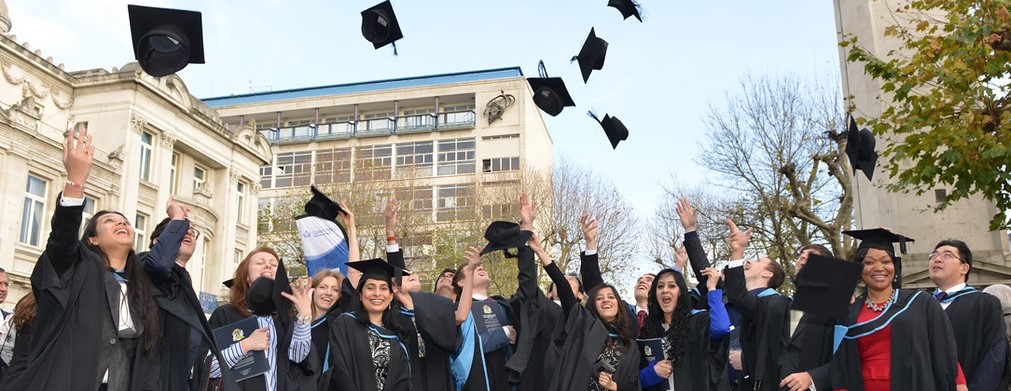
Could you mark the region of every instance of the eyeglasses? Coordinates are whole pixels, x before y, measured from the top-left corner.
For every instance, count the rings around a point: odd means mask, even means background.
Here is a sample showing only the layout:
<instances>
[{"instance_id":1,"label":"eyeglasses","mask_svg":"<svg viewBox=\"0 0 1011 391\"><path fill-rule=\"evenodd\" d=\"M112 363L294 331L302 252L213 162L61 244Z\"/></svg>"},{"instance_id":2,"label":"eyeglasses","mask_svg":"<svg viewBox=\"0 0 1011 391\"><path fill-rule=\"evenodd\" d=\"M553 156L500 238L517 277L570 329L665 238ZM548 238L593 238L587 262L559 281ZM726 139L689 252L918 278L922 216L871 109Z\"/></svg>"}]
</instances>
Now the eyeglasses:
<instances>
[{"instance_id":1,"label":"eyeglasses","mask_svg":"<svg viewBox=\"0 0 1011 391\"><path fill-rule=\"evenodd\" d=\"M932 261L940 257L941 260L951 260L953 259L962 261L958 256L950 251L939 252L935 251L928 255L928 260Z\"/></svg>"},{"instance_id":2,"label":"eyeglasses","mask_svg":"<svg viewBox=\"0 0 1011 391\"><path fill-rule=\"evenodd\" d=\"M194 228L189 228L187 232L188 234L193 236L193 239L198 239L201 233L201 232Z\"/></svg>"}]
</instances>

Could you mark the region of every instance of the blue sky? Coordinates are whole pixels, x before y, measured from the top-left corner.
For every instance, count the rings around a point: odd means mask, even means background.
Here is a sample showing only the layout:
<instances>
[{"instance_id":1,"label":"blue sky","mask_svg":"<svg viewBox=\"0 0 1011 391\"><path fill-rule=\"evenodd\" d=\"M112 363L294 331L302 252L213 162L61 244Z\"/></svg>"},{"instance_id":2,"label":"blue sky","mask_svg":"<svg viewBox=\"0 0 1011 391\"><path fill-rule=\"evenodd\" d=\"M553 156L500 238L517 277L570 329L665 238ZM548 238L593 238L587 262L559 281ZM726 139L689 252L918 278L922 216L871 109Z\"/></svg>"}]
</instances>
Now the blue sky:
<instances>
[{"instance_id":1,"label":"blue sky","mask_svg":"<svg viewBox=\"0 0 1011 391\"><path fill-rule=\"evenodd\" d=\"M706 174L694 161L705 130L703 122L710 106L722 106L744 76L794 74L806 79L838 73L839 62L833 2L804 0L722 1L641 0L646 23L625 19L604 0L434 0L393 0L393 5L406 37L398 42L399 57L388 47L376 51L360 35L360 12L379 0L323 1L231 0L177 1L137 1L143 5L203 11L206 64L193 64L179 73L194 96L205 97L301 87L514 66L520 66L528 77L537 73L537 61L543 59L551 76L563 77L578 107L565 109L557 118L544 115L554 141L555 158L567 158L612 180L631 201L644 219L651 214L660 192L659 184L674 174L682 181L701 182ZM119 67L133 60L126 2L110 0L7 0L14 35L70 70ZM568 59L578 51L591 27L610 44L603 70L594 72L587 85L582 82L577 65ZM589 109L619 117L629 129L630 136L613 151L599 126L585 114Z\"/></svg>"}]
</instances>

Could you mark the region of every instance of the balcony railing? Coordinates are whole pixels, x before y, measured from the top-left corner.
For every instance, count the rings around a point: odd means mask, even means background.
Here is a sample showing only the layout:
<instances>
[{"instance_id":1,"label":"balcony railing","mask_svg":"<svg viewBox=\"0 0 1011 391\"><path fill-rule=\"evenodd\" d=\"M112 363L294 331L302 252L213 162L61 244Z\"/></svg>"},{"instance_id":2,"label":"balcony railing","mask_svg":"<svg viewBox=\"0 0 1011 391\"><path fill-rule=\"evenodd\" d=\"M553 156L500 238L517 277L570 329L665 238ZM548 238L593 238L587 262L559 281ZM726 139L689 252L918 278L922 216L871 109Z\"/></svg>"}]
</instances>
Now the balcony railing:
<instances>
[{"instance_id":1,"label":"balcony railing","mask_svg":"<svg viewBox=\"0 0 1011 391\"><path fill-rule=\"evenodd\" d=\"M473 128L476 123L476 112L470 111L445 112L438 114L425 114L363 120L357 122L353 121L298 126L266 129L260 131L271 143L284 144L307 142L318 140L343 139L358 137L370 137L414 133Z\"/></svg>"}]
</instances>

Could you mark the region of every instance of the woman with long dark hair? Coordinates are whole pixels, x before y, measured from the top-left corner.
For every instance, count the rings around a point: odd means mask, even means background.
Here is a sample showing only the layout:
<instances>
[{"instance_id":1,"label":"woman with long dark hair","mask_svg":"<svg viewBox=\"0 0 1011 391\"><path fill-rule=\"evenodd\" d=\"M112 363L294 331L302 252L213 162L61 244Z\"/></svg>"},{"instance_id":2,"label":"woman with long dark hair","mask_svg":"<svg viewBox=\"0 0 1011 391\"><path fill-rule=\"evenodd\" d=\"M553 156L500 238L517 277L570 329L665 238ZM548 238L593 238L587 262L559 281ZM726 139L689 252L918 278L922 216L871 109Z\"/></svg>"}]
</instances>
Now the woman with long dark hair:
<instances>
[{"instance_id":1,"label":"woman with long dark hair","mask_svg":"<svg viewBox=\"0 0 1011 391\"><path fill-rule=\"evenodd\" d=\"M409 390L411 370L407 350L401 339L404 332L397 321L399 304L394 302L393 280L399 269L381 259L372 259L346 263L354 272L349 271L349 277L354 285L358 299L352 303L352 311L341 314L331 325L332 354L331 359L332 369L328 389L333 390L351 389L361 391Z\"/></svg>"},{"instance_id":2,"label":"woman with long dark hair","mask_svg":"<svg viewBox=\"0 0 1011 391\"><path fill-rule=\"evenodd\" d=\"M33 292L37 301L37 315L30 355L32 359L10 388L20 390L132 390L157 388L158 378L153 351L160 337L160 324L157 307L151 295L152 285L134 249L134 231L128 220L119 212L101 211L88 221L80 241L77 236L81 225L86 183L92 167L94 148L87 128L68 132L63 148L63 161L67 174L67 180L61 193L52 220L52 229L45 250L36 264L31 277Z\"/></svg>"},{"instance_id":3,"label":"woman with long dark hair","mask_svg":"<svg viewBox=\"0 0 1011 391\"><path fill-rule=\"evenodd\" d=\"M240 390L282 390L297 389L301 382L308 384L316 381L311 371L303 368L311 350L311 294L308 281L304 278L289 287L286 272L276 252L266 247L259 247L248 254L238 266L231 283L229 303L216 308L209 320L210 326L215 329L255 315L260 328L247 337L226 347L221 346L226 368L231 368L254 351L265 351L270 367L267 373L237 382ZM220 377L221 366L215 357L211 366L211 378ZM296 313L295 320L291 315L293 308Z\"/></svg>"},{"instance_id":4,"label":"woman with long dark hair","mask_svg":"<svg viewBox=\"0 0 1011 391\"><path fill-rule=\"evenodd\" d=\"M709 310L693 310L686 282L681 273L668 268L658 272L648 294L648 311L639 339L660 338L664 359L652 362L641 361L640 379L643 389L654 390L713 390L715 381L711 378L713 356L710 341L724 338L729 332L729 319L722 298L722 290L715 289L720 275L714 268L703 269L703 274L708 277L706 298Z\"/></svg>"},{"instance_id":5,"label":"woman with long dark hair","mask_svg":"<svg viewBox=\"0 0 1011 391\"><path fill-rule=\"evenodd\" d=\"M9 385L23 372L26 367L36 315L37 307L34 294L30 291L16 304L14 312L11 316L10 325L11 329L15 332L14 337L12 356L5 373L3 382L0 382L0 389L11 389Z\"/></svg>"}]
</instances>

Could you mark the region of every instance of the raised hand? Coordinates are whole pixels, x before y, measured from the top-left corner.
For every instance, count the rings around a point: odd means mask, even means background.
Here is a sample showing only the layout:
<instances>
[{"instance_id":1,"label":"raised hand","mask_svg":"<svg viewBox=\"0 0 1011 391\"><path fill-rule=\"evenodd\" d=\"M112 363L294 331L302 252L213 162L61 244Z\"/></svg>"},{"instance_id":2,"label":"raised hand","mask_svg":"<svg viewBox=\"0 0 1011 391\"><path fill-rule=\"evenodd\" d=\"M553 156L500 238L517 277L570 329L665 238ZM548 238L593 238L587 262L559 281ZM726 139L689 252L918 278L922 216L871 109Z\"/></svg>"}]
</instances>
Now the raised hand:
<instances>
[{"instance_id":1,"label":"raised hand","mask_svg":"<svg viewBox=\"0 0 1011 391\"><path fill-rule=\"evenodd\" d=\"M722 276L720 272L716 269L712 267L701 270L701 274L707 277L706 284L708 291L712 291L716 289L718 281L720 280Z\"/></svg>"},{"instance_id":2,"label":"raised hand","mask_svg":"<svg viewBox=\"0 0 1011 391\"><path fill-rule=\"evenodd\" d=\"M270 339L269 328L265 327L253 331L247 338L243 339L239 342L241 348L244 353L247 353L251 351L265 351L269 349L270 343Z\"/></svg>"},{"instance_id":3,"label":"raised hand","mask_svg":"<svg viewBox=\"0 0 1011 391\"><path fill-rule=\"evenodd\" d=\"M347 206L344 202L341 201L337 203L341 207L341 212L337 215L341 220L342 224L346 230L355 230L355 225L354 214L349 210Z\"/></svg>"},{"instance_id":4,"label":"raised hand","mask_svg":"<svg viewBox=\"0 0 1011 391\"><path fill-rule=\"evenodd\" d=\"M538 235L535 232L531 237L529 241L529 245L530 249L534 251L537 255L542 265L546 266L553 262L545 251Z\"/></svg>"},{"instance_id":5,"label":"raised hand","mask_svg":"<svg viewBox=\"0 0 1011 391\"><path fill-rule=\"evenodd\" d=\"M728 219L727 222L730 232L728 239L728 243L731 248L732 256L733 259L743 259L745 250L750 240L752 233L752 228L749 228L743 233L732 220Z\"/></svg>"},{"instance_id":6,"label":"raised hand","mask_svg":"<svg viewBox=\"0 0 1011 391\"><path fill-rule=\"evenodd\" d=\"M533 223L536 216L536 207L531 201L527 193L522 193L520 197L520 213L522 222L521 225L521 229L526 230L533 230Z\"/></svg>"},{"instance_id":7,"label":"raised hand","mask_svg":"<svg viewBox=\"0 0 1011 391\"><path fill-rule=\"evenodd\" d=\"M466 253L465 252L467 262L463 269L459 272L464 273L461 279L465 284L469 283L477 266L481 265L481 252L485 246L470 246Z\"/></svg>"},{"instance_id":8,"label":"raised hand","mask_svg":"<svg viewBox=\"0 0 1011 391\"><path fill-rule=\"evenodd\" d=\"M300 277L299 279L291 283L291 288L293 293L281 292L282 296L292 302L293 305L297 311L299 316L311 316L312 314L311 310L313 290L307 277Z\"/></svg>"},{"instance_id":9,"label":"raised hand","mask_svg":"<svg viewBox=\"0 0 1011 391\"><path fill-rule=\"evenodd\" d=\"M596 251L596 243L595 239L597 232L597 221L595 218L590 220L589 215L585 214L580 218L580 222L582 229L583 234L586 241L586 251Z\"/></svg>"},{"instance_id":10,"label":"raised hand","mask_svg":"<svg viewBox=\"0 0 1011 391\"><path fill-rule=\"evenodd\" d=\"M67 136L63 145L63 162L67 175L68 184L65 188L64 194L77 198L83 197L84 185L89 177L93 162L94 148L92 144L92 137L86 126L82 126L80 131L75 134L75 130L71 130L67 132ZM67 190L70 190L72 194L68 194Z\"/></svg>"},{"instance_id":11,"label":"raised hand","mask_svg":"<svg viewBox=\"0 0 1011 391\"><path fill-rule=\"evenodd\" d=\"M692 207L689 201L685 198L681 198L676 206L676 210L682 225L686 232L692 232L697 230L698 214L698 210Z\"/></svg>"},{"instance_id":12,"label":"raised hand","mask_svg":"<svg viewBox=\"0 0 1011 391\"><path fill-rule=\"evenodd\" d=\"M683 243L675 248L675 264L683 271L686 269L689 259L686 249Z\"/></svg>"},{"instance_id":13,"label":"raised hand","mask_svg":"<svg viewBox=\"0 0 1011 391\"><path fill-rule=\"evenodd\" d=\"M394 237L397 223L398 207L395 196L390 196L388 200L386 205L385 216L385 229L387 237Z\"/></svg>"},{"instance_id":14,"label":"raised hand","mask_svg":"<svg viewBox=\"0 0 1011 391\"><path fill-rule=\"evenodd\" d=\"M177 220L183 220L187 218L190 212L190 208L180 203L174 201L173 197L170 195L166 204L166 213L170 219Z\"/></svg>"}]
</instances>

